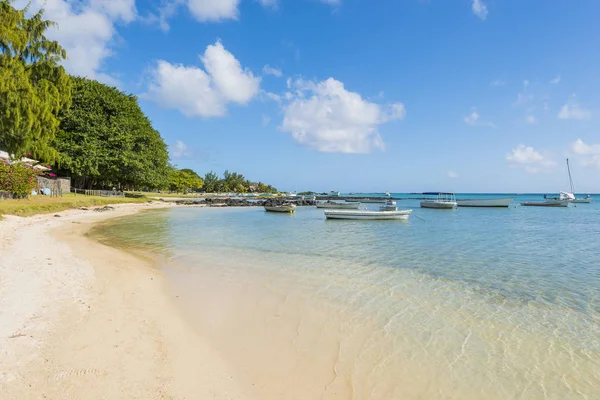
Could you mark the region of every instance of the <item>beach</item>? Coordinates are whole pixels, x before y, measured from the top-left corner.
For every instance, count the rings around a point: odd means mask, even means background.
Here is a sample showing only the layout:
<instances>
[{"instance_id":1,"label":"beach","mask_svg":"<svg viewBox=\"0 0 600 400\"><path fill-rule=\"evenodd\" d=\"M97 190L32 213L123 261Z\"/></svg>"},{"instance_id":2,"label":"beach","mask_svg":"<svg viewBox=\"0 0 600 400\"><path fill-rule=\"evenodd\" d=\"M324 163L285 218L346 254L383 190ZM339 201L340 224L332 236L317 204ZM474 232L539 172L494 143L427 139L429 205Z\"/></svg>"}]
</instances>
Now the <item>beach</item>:
<instances>
[{"instance_id":1,"label":"beach","mask_svg":"<svg viewBox=\"0 0 600 400\"><path fill-rule=\"evenodd\" d=\"M91 210L71 210L59 213L60 218L51 214L25 218L6 216L0 224L0 390L3 399L59 398L64 399L193 399L244 399L253 397L240 388L232 369L211 344L188 326L164 288L163 275L150 261L98 243L83 235L96 223L146 210L169 207L156 204L117 205L114 210L100 213Z\"/></svg>"}]
</instances>

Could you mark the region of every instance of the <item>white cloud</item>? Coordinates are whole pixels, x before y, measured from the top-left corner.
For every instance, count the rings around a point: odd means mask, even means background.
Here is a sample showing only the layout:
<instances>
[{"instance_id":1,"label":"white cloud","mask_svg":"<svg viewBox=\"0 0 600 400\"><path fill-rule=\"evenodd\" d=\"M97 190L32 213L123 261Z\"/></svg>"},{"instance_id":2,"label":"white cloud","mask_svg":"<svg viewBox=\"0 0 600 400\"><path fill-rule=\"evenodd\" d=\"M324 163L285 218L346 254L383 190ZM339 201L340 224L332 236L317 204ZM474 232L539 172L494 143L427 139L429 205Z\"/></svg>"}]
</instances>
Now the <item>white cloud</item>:
<instances>
[{"instance_id":1,"label":"white cloud","mask_svg":"<svg viewBox=\"0 0 600 400\"><path fill-rule=\"evenodd\" d=\"M31 0L33 13L43 7L45 11L44 17L57 23L58 27L49 29L47 33L48 38L59 41L66 50L68 59L62 63L71 74L100 80L110 84L116 84L116 80L102 71L102 65L105 59L113 54L112 44L117 34L115 25L119 23L128 23L136 19L137 13L134 0L82 0L77 2L70 0ZM30 0L16 0L13 5L18 8L24 8Z\"/></svg>"},{"instance_id":2,"label":"white cloud","mask_svg":"<svg viewBox=\"0 0 600 400\"><path fill-rule=\"evenodd\" d=\"M525 122L528 124L532 125L537 123L537 120L535 116L531 114L530 114L525 117Z\"/></svg>"},{"instance_id":3,"label":"white cloud","mask_svg":"<svg viewBox=\"0 0 600 400\"><path fill-rule=\"evenodd\" d=\"M262 126L265 127L270 124L271 119L270 117L266 115L262 115Z\"/></svg>"},{"instance_id":4,"label":"white cloud","mask_svg":"<svg viewBox=\"0 0 600 400\"><path fill-rule=\"evenodd\" d=\"M589 119L591 116L591 111L581 108L578 104L574 102L570 102L570 103L563 105L558 114L558 119L575 119L580 120Z\"/></svg>"},{"instance_id":5,"label":"white cloud","mask_svg":"<svg viewBox=\"0 0 600 400\"><path fill-rule=\"evenodd\" d=\"M281 77L283 76L283 72L280 69L271 67L269 65L265 65L263 68L263 74L266 75L272 75L276 77Z\"/></svg>"},{"instance_id":6,"label":"white cloud","mask_svg":"<svg viewBox=\"0 0 600 400\"><path fill-rule=\"evenodd\" d=\"M556 84L560 83L561 79L561 76L559 75L557 76L549 82L551 83L549 84Z\"/></svg>"},{"instance_id":7,"label":"white cloud","mask_svg":"<svg viewBox=\"0 0 600 400\"><path fill-rule=\"evenodd\" d=\"M506 160L511 167L524 167L525 171L529 173L535 173L547 171L553 168L556 164L555 162L542 155L541 153L530 146L525 146L524 144L520 144L509 153L506 156Z\"/></svg>"},{"instance_id":8,"label":"white cloud","mask_svg":"<svg viewBox=\"0 0 600 400\"><path fill-rule=\"evenodd\" d=\"M474 110L470 114L463 118L464 122L469 125L472 126L480 126L495 127L495 126L492 122L486 121L480 121L480 115Z\"/></svg>"},{"instance_id":9,"label":"white cloud","mask_svg":"<svg viewBox=\"0 0 600 400\"><path fill-rule=\"evenodd\" d=\"M374 149L384 149L384 143L377 130L378 126L391 120L404 118L405 112L403 104L397 103L384 107L378 104L370 102L362 98L360 94L346 90L343 83L332 78L320 82L306 81L299 79L294 82L289 81L289 86L294 89L295 93L285 93L290 102L283 106L284 119L279 129L284 132L289 132L296 141L304 145L322 152L355 153L368 153Z\"/></svg>"},{"instance_id":10,"label":"white cloud","mask_svg":"<svg viewBox=\"0 0 600 400\"><path fill-rule=\"evenodd\" d=\"M452 179L455 179L459 177L459 176L456 172L450 171L448 171L447 176Z\"/></svg>"},{"instance_id":11,"label":"white cloud","mask_svg":"<svg viewBox=\"0 0 600 400\"><path fill-rule=\"evenodd\" d=\"M500 86L504 86L505 85L505 81L500 79L496 79L492 81L491 80L490 85L496 87Z\"/></svg>"},{"instance_id":12,"label":"white cloud","mask_svg":"<svg viewBox=\"0 0 600 400\"><path fill-rule=\"evenodd\" d=\"M485 4L482 0L473 0L472 3L472 10L474 14L482 20L484 20L487 18L488 12L487 6Z\"/></svg>"},{"instance_id":13,"label":"white cloud","mask_svg":"<svg viewBox=\"0 0 600 400\"><path fill-rule=\"evenodd\" d=\"M218 22L230 19L237 19L239 15L238 7L241 0L187 0L187 7L194 18L201 22Z\"/></svg>"},{"instance_id":14,"label":"white cloud","mask_svg":"<svg viewBox=\"0 0 600 400\"><path fill-rule=\"evenodd\" d=\"M213 45L207 46L204 54L200 57L205 69L194 66L186 66L178 64L172 64L163 60L159 60L155 69L151 71L152 79L148 86L148 91L143 96L156 102L164 107L177 109L187 116L213 117L226 115L228 103L245 105L259 93L260 88L260 78L254 76L251 71L242 68L238 60L218 41Z\"/></svg>"},{"instance_id":15,"label":"white cloud","mask_svg":"<svg viewBox=\"0 0 600 400\"><path fill-rule=\"evenodd\" d=\"M583 158L583 165L592 165L596 166L600 168L600 144L593 144L589 145L583 142L582 139L579 139L571 145L571 149L575 154L575 155Z\"/></svg>"},{"instance_id":16,"label":"white cloud","mask_svg":"<svg viewBox=\"0 0 600 400\"><path fill-rule=\"evenodd\" d=\"M181 141L177 141L173 147L171 153L174 158L179 158L185 156L189 156L190 154L188 146L183 142Z\"/></svg>"}]
</instances>

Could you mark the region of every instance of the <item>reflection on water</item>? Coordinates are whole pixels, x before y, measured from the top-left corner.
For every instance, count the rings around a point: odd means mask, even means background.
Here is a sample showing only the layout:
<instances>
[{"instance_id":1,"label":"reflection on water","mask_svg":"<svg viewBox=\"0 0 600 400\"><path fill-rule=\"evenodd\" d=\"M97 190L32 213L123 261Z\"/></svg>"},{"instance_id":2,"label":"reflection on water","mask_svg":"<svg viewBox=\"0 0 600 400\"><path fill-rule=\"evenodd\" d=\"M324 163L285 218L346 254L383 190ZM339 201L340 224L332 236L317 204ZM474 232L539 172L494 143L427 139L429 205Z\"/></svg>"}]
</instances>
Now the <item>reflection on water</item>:
<instances>
[{"instance_id":1,"label":"reflection on water","mask_svg":"<svg viewBox=\"0 0 600 400\"><path fill-rule=\"evenodd\" d=\"M321 211L301 207L295 215L267 214L258 209L179 209L125 218L95 230L113 244L149 247L170 257L167 271L195 327L213 340L262 398L365 398L374 399L407 398L600 398L600 249L595 238L600 237L600 207L594 204L574 209L426 210L416 208L418 203L409 201L398 205L416 210L408 223L389 221L325 221Z\"/></svg>"}]
</instances>

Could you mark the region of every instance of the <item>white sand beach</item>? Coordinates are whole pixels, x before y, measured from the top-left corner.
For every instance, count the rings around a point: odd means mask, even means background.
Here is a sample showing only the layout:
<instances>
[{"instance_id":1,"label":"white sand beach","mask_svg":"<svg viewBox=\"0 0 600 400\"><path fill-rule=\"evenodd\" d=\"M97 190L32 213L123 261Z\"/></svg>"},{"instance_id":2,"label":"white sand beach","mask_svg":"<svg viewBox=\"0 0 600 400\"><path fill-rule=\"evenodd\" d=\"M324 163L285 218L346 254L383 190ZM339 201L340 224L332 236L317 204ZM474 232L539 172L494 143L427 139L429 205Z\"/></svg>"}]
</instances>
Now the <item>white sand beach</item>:
<instances>
[{"instance_id":1,"label":"white sand beach","mask_svg":"<svg viewBox=\"0 0 600 400\"><path fill-rule=\"evenodd\" d=\"M205 338L201 337L187 325L165 290L161 272L139 258L88 239L83 235L95 223L153 208L165 208L164 204L115 205L115 210L101 213L90 210L71 210L58 213L60 218L52 214L25 218L6 216L0 223L0 391L2 399L211 399L245 399L254 397L240 386L231 368Z\"/></svg>"}]
</instances>

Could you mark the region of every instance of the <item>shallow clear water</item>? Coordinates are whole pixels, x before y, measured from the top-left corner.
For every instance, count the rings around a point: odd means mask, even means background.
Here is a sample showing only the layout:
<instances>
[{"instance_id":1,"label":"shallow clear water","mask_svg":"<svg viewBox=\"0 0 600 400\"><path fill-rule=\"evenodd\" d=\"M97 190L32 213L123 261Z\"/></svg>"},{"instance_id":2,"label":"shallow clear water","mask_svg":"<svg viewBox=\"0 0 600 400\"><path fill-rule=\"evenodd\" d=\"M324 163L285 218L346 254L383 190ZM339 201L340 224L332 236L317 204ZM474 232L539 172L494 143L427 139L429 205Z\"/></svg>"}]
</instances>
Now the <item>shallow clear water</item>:
<instances>
[{"instance_id":1,"label":"shallow clear water","mask_svg":"<svg viewBox=\"0 0 600 400\"><path fill-rule=\"evenodd\" d=\"M409 221L325 221L322 211L310 207L298 209L295 215L271 214L258 208L236 209L182 208L124 218L97 228L95 233L117 245L155 250L165 258L164 267L196 328L207 334L264 398L600 398L600 202L563 209L534 208L433 210L420 209L416 200L399 201L397 206L415 210ZM518 201L535 199L542 196L523 196Z\"/></svg>"}]
</instances>

